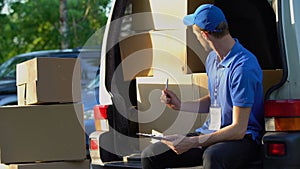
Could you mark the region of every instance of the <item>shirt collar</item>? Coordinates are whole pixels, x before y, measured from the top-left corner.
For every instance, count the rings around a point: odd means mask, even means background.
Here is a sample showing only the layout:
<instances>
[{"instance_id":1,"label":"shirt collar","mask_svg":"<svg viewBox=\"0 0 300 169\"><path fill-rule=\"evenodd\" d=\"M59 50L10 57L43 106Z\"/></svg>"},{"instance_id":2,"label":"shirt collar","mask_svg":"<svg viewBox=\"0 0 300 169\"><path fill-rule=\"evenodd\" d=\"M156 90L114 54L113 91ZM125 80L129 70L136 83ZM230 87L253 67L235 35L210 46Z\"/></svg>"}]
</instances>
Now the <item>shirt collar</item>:
<instances>
[{"instance_id":1,"label":"shirt collar","mask_svg":"<svg viewBox=\"0 0 300 169\"><path fill-rule=\"evenodd\" d=\"M238 39L234 39L236 43L234 45L228 54L220 63L221 66L225 67L229 67L232 62L233 62L234 58L235 55L238 50L239 46L239 42Z\"/></svg>"}]
</instances>

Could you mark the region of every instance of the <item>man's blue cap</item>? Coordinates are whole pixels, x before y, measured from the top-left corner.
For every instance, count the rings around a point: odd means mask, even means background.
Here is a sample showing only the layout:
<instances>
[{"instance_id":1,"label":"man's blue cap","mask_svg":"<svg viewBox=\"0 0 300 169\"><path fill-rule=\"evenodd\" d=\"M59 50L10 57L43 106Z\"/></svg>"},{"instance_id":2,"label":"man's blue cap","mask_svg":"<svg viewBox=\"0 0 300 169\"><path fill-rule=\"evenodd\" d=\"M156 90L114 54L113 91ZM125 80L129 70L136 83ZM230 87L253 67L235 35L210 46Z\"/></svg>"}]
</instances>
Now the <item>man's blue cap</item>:
<instances>
[{"instance_id":1,"label":"man's blue cap","mask_svg":"<svg viewBox=\"0 0 300 169\"><path fill-rule=\"evenodd\" d=\"M193 14L188 15L184 17L183 21L185 25L190 26L195 24L201 29L213 32L218 32L221 30L217 30L216 27L222 22L227 22L224 14L221 9L212 4L204 4L200 6L199 6Z\"/></svg>"}]
</instances>

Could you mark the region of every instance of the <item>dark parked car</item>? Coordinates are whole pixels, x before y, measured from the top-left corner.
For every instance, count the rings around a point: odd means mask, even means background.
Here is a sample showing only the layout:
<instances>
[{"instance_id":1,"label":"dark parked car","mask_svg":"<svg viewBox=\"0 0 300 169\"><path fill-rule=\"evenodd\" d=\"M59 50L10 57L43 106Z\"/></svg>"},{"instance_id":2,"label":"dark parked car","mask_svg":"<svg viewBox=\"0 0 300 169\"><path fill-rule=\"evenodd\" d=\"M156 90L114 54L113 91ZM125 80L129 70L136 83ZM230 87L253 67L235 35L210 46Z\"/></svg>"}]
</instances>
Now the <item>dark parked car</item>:
<instances>
[{"instance_id":1,"label":"dark parked car","mask_svg":"<svg viewBox=\"0 0 300 169\"><path fill-rule=\"evenodd\" d=\"M9 105L17 105L17 98L16 75L16 66L17 64L36 57L45 57L68 58L80 58L81 63L82 77L82 102L84 105L84 111L85 127L87 139L89 134L95 130L94 122L93 117L93 107L97 104L97 100L96 95L94 89L90 87L93 82L94 84L95 78L100 78L97 75L97 70L99 69L100 57L100 50L94 49L68 49L66 50L51 50L39 51L22 54L15 56L3 63L0 67L0 106ZM88 139L87 142L87 151L88 149Z\"/></svg>"}]
</instances>

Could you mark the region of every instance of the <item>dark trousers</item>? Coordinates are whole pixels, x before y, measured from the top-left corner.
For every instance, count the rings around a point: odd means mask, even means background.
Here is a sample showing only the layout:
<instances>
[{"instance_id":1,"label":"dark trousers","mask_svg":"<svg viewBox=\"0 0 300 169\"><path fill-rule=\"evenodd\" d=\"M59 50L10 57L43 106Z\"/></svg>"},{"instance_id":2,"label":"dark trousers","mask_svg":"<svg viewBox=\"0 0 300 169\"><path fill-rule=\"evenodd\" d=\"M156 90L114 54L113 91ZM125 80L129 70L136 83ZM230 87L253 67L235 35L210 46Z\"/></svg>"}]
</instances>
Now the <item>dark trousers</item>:
<instances>
[{"instance_id":1,"label":"dark trousers","mask_svg":"<svg viewBox=\"0 0 300 169\"><path fill-rule=\"evenodd\" d=\"M255 142L248 138L243 138L245 139L234 141L229 141L217 143L206 148L194 148L182 154L178 155L171 150L164 144L160 142L151 145L146 148L142 153L142 163L143 169L163 169L167 168L188 167L200 166L203 165L203 169L237 169L242 168L251 162L260 157L259 150L259 145Z\"/></svg>"}]
</instances>

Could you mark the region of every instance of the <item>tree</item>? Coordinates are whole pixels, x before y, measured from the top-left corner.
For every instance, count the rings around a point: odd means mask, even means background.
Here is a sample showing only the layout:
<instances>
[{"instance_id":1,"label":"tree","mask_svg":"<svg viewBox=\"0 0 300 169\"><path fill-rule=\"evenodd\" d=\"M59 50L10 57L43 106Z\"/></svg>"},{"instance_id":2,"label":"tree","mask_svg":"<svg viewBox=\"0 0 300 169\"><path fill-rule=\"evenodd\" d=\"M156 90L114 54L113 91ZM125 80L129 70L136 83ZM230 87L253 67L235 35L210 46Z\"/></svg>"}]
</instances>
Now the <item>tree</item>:
<instances>
[{"instance_id":1,"label":"tree","mask_svg":"<svg viewBox=\"0 0 300 169\"><path fill-rule=\"evenodd\" d=\"M62 39L61 43L61 47L62 49L66 49L69 48L68 31L69 31L68 22L68 17L67 4L67 0L60 0L60 11L59 9L60 15L60 20L59 18L60 24L60 32Z\"/></svg>"},{"instance_id":2,"label":"tree","mask_svg":"<svg viewBox=\"0 0 300 169\"><path fill-rule=\"evenodd\" d=\"M11 14L0 14L0 29L1 33L0 40L0 63L13 56L19 54L39 50L56 49L60 49L62 37L60 33L59 12L59 8L60 0L39 0L15 1L9 4L12 10ZM105 25L107 19L106 15L106 11L109 6L110 0L66 0L68 8L68 23L69 27L68 32L68 37L69 47L72 48L81 47L95 31ZM0 7L3 7L3 0L0 0ZM101 39L99 39L99 45L101 44Z\"/></svg>"}]
</instances>

